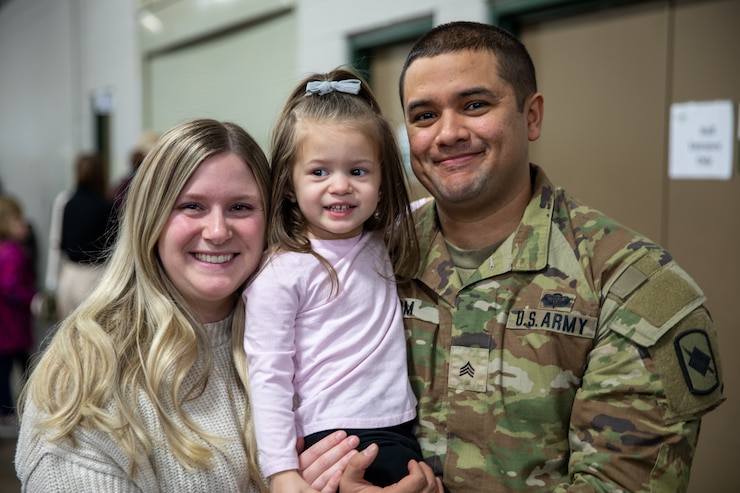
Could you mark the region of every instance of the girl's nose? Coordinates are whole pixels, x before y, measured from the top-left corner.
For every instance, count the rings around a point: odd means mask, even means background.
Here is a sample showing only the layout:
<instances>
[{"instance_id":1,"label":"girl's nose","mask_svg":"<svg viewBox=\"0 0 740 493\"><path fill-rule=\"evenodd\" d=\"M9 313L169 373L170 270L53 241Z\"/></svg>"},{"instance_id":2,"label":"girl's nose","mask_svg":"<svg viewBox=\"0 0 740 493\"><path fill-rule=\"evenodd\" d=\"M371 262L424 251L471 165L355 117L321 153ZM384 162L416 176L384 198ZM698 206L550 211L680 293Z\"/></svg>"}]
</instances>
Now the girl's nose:
<instances>
[{"instance_id":1,"label":"girl's nose","mask_svg":"<svg viewBox=\"0 0 740 493\"><path fill-rule=\"evenodd\" d=\"M348 176L342 173L335 173L331 179L331 183L329 189L330 193L341 195L350 193L352 190L351 181Z\"/></svg>"}]
</instances>

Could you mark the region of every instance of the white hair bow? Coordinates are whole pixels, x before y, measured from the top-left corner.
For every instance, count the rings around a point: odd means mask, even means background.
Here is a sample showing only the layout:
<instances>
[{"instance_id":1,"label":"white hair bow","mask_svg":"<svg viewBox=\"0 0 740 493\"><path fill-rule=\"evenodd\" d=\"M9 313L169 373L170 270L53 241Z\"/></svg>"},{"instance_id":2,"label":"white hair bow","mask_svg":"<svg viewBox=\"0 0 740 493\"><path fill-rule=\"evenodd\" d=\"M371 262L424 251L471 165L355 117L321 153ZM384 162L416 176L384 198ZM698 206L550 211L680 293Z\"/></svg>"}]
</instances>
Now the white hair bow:
<instances>
[{"instance_id":1,"label":"white hair bow","mask_svg":"<svg viewBox=\"0 0 740 493\"><path fill-rule=\"evenodd\" d=\"M358 94L361 88L361 81L357 79L345 79L347 80L333 81L311 81L307 83L306 90L306 94L316 94L323 95L335 91L352 94Z\"/></svg>"}]
</instances>

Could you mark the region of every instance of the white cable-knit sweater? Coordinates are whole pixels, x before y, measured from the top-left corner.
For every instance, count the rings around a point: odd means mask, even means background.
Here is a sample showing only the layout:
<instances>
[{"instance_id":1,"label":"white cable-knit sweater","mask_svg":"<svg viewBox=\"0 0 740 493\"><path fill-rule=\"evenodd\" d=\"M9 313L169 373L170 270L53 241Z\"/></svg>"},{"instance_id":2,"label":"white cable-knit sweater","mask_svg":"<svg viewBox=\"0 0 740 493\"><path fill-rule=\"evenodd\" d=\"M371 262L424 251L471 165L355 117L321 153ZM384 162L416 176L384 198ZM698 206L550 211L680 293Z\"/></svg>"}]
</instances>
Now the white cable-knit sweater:
<instances>
[{"instance_id":1,"label":"white cable-knit sweater","mask_svg":"<svg viewBox=\"0 0 740 493\"><path fill-rule=\"evenodd\" d=\"M215 450L210 470L188 470L179 463L168 447L154 409L149 401L140 397L139 410L156 445L151 457L140 459L135 477L128 477L129 463L123 451L109 434L80 428L75 433L78 442L75 448L67 441L57 444L50 443L43 435L39 436L34 425L39 411L29 402L22 420L15 461L15 466L25 492L68 492L72 493L91 492L188 492L231 493L239 491L258 492L257 486L250 480L245 453L241 441L246 400L233 364L230 343L230 319L206 326L213 345L213 368L204 393L194 400L186 402L183 407L193 421L208 433L231 439L226 445L227 455Z\"/></svg>"}]
</instances>

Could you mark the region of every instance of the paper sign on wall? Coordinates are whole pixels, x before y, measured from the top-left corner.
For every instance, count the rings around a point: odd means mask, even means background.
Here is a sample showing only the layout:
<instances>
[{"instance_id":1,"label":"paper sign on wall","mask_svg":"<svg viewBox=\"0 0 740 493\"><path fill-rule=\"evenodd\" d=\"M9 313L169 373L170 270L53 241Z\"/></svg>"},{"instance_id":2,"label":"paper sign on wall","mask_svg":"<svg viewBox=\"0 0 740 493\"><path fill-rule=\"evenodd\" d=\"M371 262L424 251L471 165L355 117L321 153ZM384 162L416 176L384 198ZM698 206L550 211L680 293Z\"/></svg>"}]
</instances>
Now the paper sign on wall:
<instances>
[{"instance_id":1,"label":"paper sign on wall","mask_svg":"<svg viewBox=\"0 0 740 493\"><path fill-rule=\"evenodd\" d=\"M675 103L671 106L669 152L669 177L675 179L716 179L729 180L732 174L734 137L733 130L733 103L728 100L715 101Z\"/></svg>"}]
</instances>

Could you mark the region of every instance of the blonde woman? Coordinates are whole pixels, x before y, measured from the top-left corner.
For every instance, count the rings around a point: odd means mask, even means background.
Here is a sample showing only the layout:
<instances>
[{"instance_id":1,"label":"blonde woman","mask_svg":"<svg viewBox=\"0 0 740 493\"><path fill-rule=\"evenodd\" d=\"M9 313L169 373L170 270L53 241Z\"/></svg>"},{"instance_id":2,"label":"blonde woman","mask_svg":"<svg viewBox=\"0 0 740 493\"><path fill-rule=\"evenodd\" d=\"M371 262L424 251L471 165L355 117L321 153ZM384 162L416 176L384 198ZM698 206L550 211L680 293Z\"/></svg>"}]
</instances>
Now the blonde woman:
<instances>
[{"instance_id":1,"label":"blonde woman","mask_svg":"<svg viewBox=\"0 0 740 493\"><path fill-rule=\"evenodd\" d=\"M15 465L25 491L181 492L186 491L231 492L260 490L262 483L256 464L246 386L246 364L242 349L244 316L238 292L258 264L264 247L265 219L269 211L269 172L266 158L252 138L237 125L209 120L196 120L179 125L165 134L147 156L131 185L117 243L99 285L74 313L62 322L29 379L21 400L21 426ZM301 454L301 470L305 480L321 491L333 491L358 439L339 432Z\"/></svg>"}]
</instances>

